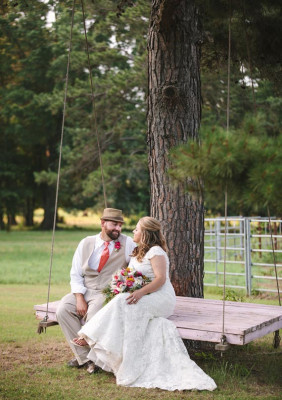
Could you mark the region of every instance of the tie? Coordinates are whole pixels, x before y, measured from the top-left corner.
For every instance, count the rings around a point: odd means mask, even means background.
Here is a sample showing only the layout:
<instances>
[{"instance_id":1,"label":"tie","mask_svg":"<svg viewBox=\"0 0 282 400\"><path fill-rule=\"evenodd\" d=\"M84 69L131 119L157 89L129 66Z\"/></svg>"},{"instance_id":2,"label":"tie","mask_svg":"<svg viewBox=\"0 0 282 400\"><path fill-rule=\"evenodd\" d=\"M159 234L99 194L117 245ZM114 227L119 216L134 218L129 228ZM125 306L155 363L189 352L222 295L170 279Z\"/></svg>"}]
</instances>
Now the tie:
<instances>
[{"instance_id":1,"label":"tie","mask_svg":"<svg viewBox=\"0 0 282 400\"><path fill-rule=\"evenodd\" d=\"M108 247L110 243L111 242L104 242L105 247L104 248L103 252L102 252L100 261L98 269L98 272L102 272L101 271L106 263L108 259L110 254L109 255L109 251Z\"/></svg>"}]
</instances>

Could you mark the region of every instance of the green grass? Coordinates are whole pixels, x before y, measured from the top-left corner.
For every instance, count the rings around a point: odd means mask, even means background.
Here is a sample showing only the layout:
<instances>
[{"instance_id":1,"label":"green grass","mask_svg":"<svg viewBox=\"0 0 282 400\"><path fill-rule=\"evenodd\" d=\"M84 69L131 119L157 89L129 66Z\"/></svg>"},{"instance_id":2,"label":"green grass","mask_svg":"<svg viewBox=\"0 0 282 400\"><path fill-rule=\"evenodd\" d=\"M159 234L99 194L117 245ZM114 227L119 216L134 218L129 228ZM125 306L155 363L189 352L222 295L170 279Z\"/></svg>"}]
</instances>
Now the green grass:
<instances>
[{"instance_id":1,"label":"green grass","mask_svg":"<svg viewBox=\"0 0 282 400\"><path fill-rule=\"evenodd\" d=\"M33 336L37 328L37 323L35 319L35 312L33 306L36 304L46 303L47 295L47 286L43 285L0 285L0 303L1 307L0 322L0 332L1 342L22 344ZM52 285L50 293L50 301L58 300L69 291L69 284L64 285ZM59 327L55 326L52 330L52 336L55 332L57 337L61 337L61 333ZM37 339L41 340L44 336L38 336Z\"/></svg>"},{"instance_id":2,"label":"green grass","mask_svg":"<svg viewBox=\"0 0 282 400\"><path fill-rule=\"evenodd\" d=\"M33 305L46 302L50 251L51 233L38 231L14 232L9 233L0 232L0 266L1 270L0 301L1 312L0 317L0 400L17 399L29 400L34 399L53 399L86 400L105 399L122 400L141 399L145 400L156 399L168 400L201 399L231 400L268 399L281 399L281 387L280 378L282 367L281 348L274 350L272 346L272 334L243 347L233 347L222 357L211 347L190 351L191 356L216 382L219 388L214 392L167 392L159 390L127 388L116 386L114 376L103 371L94 375L88 375L84 369L76 370L68 369L65 365L67 360L72 359L72 354L64 339L59 326L48 328L46 333L40 335L36 333L38 322L35 318ZM56 231L54 263L50 299L52 301L60 298L69 291L69 271L74 250L79 240L92 231ZM222 290L215 288L206 288L206 298L222 298ZM252 297L244 300L252 302L263 302L267 304L277 304L277 300L273 298ZM235 296L235 300L245 295L236 291L228 293L230 297Z\"/></svg>"},{"instance_id":3,"label":"green grass","mask_svg":"<svg viewBox=\"0 0 282 400\"><path fill-rule=\"evenodd\" d=\"M51 232L29 231L13 231L9 233L0 232L0 268L1 270L0 283L5 284L48 284L51 247L51 240L52 236ZM65 283L69 282L69 273L74 252L80 240L85 236L94 234L93 231L77 231L68 230L56 232L54 250L52 272L52 283Z\"/></svg>"},{"instance_id":4,"label":"green grass","mask_svg":"<svg viewBox=\"0 0 282 400\"><path fill-rule=\"evenodd\" d=\"M6 232L0 231L0 284L48 284L52 233L39 231L16 231ZM87 230L60 230L55 233L55 238L53 259L52 272L52 283L56 284L69 283L69 274L71 266L73 254L80 240L89 235L95 234L99 231ZM125 233L130 235L130 232Z\"/></svg>"}]
</instances>

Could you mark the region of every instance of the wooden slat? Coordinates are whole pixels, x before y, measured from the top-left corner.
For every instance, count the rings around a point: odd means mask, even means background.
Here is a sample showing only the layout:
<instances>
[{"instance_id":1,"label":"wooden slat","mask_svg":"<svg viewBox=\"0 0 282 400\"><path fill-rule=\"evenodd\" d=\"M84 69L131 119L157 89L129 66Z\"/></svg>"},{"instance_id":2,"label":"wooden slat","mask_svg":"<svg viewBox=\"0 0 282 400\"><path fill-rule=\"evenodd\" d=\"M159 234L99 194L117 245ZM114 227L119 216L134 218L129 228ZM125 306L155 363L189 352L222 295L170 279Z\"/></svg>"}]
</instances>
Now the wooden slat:
<instances>
[{"instance_id":1,"label":"wooden slat","mask_svg":"<svg viewBox=\"0 0 282 400\"><path fill-rule=\"evenodd\" d=\"M195 322L189 320L185 320L174 314L174 315L169 318L171 320L175 323L177 327L184 329L188 329L188 330L192 329L200 331L205 331L207 330L215 332L221 332L222 326L222 322L220 321L212 323L207 323L206 321L200 320ZM241 335L245 335L254 331L258 329L262 329L273 324L280 324L280 327L282 327L282 319L278 317L252 326L249 325L247 329L240 326L232 325L234 326L228 325L228 321L225 321L225 333L232 333Z\"/></svg>"},{"instance_id":2,"label":"wooden slat","mask_svg":"<svg viewBox=\"0 0 282 400\"><path fill-rule=\"evenodd\" d=\"M267 334L282 328L282 308L278 306L271 306L259 304L234 302L225 301L225 333L228 343L232 344L241 345L248 343ZM182 338L187 339L214 342L220 342L221 337L223 309L223 302L219 300L213 300L183 297L178 296L176 300L176 306L173 314L169 319L174 322ZM57 321L56 316L56 311L59 301L49 303L48 310L49 321ZM34 305L36 312L36 318L42 320L46 314L46 304Z\"/></svg>"},{"instance_id":3,"label":"wooden slat","mask_svg":"<svg viewBox=\"0 0 282 400\"><path fill-rule=\"evenodd\" d=\"M60 302L60 300L52 302L51 301L48 305L48 312L52 312L56 313L56 310ZM34 309L40 311L45 311L46 313L47 307L47 303L43 304L34 306Z\"/></svg>"},{"instance_id":4,"label":"wooden slat","mask_svg":"<svg viewBox=\"0 0 282 400\"><path fill-rule=\"evenodd\" d=\"M180 335L183 339L187 339L194 340L211 342L216 343L220 343L221 339L221 332L201 331L198 330L178 328L178 331ZM226 334L227 340L229 344L237 345L241 345L245 344L244 341L244 337L243 335L231 334Z\"/></svg>"},{"instance_id":5,"label":"wooden slat","mask_svg":"<svg viewBox=\"0 0 282 400\"><path fill-rule=\"evenodd\" d=\"M185 297L181 296L177 296L176 301L177 299L177 306L188 303L191 305L196 304L198 307L198 305L206 307L206 305L221 305L222 307L222 300L207 299L199 298ZM280 309L280 306L272 306L263 304L249 303L241 302L225 301L225 305L228 306L233 306L237 308L240 307L244 308L244 309L248 308L252 308L259 309L257 308L268 309Z\"/></svg>"},{"instance_id":6,"label":"wooden slat","mask_svg":"<svg viewBox=\"0 0 282 400\"><path fill-rule=\"evenodd\" d=\"M261 328L251 331L250 329L244 336L244 344L250 343L252 341L256 339L264 336L268 334L276 331L282 328L281 318L280 320L268 325L263 325L259 327Z\"/></svg>"},{"instance_id":7,"label":"wooden slat","mask_svg":"<svg viewBox=\"0 0 282 400\"><path fill-rule=\"evenodd\" d=\"M46 312L42 311L36 311L36 319L41 320L43 320L46 315ZM52 312L48 312L48 321L50 321L57 322L56 313Z\"/></svg>"}]
</instances>

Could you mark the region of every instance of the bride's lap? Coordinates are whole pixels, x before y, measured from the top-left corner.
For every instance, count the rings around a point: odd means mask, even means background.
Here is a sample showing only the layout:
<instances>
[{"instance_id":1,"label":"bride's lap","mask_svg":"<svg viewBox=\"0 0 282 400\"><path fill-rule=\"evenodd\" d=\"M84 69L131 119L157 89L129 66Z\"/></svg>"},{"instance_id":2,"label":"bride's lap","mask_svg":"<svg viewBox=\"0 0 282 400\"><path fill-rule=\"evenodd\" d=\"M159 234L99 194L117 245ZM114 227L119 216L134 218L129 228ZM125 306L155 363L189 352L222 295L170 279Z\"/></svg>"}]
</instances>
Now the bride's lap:
<instances>
[{"instance_id":1,"label":"bride's lap","mask_svg":"<svg viewBox=\"0 0 282 400\"><path fill-rule=\"evenodd\" d=\"M166 294L160 292L162 291L157 291L144 296L136 303L132 304L128 304L126 299L127 299L130 293L121 293L116 296L111 302L118 303L122 306L127 314L135 314L140 316L145 313L149 314L153 317L162 317L166 318L172 314L174 309L174 298Z\"/></svg>"}]
</instances>

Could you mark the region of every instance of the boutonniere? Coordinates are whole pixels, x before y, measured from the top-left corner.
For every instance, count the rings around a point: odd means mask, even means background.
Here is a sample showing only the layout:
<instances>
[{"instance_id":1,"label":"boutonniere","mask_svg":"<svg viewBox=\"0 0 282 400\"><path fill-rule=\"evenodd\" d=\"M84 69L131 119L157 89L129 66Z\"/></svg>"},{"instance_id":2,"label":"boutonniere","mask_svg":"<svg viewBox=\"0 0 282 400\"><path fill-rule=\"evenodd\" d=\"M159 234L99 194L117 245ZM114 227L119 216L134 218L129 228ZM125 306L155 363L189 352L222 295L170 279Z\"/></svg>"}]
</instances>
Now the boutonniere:
<instances>
[{"instance_id":1,"label":"boutonniere","mask_svg":"<svg viewBox=\"0 0 282 400\"><path fill-rule=\"evenodd\" d=\"M115 245L114 247L116 252L120 250L121 246L120 242L118 240L117 242L116 240Z\"/></svg>"}]
</instances>

